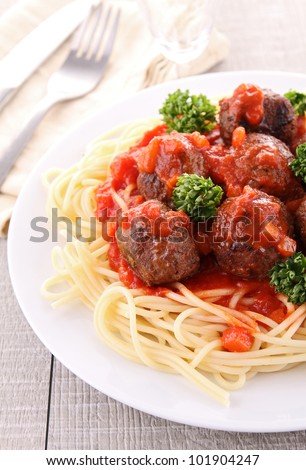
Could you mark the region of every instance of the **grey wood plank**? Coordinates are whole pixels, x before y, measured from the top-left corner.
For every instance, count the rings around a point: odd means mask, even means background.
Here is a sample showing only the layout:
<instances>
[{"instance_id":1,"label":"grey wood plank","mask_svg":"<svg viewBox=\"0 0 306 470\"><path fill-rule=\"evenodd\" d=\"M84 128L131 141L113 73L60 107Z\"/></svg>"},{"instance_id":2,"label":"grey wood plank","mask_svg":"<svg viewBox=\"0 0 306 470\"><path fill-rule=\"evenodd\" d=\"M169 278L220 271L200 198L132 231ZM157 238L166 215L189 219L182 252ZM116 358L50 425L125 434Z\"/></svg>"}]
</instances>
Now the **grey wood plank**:
<instances>
[{"instance_id":1,"label":"grey wood plank","mask_svg":"<svg viewBox=\"0 0 306 470\"><path fill-rule=\"evenodd\" d=\"M0 323L1 327L0 346L0 356L1 360L0 375L0 449L43 449L45 438L50 365L50 354L44 347L32 331L22 313L14 296L9 277L6 258L6 242L0 239Z\"/></svg>"},{"instance_id":2,"label":"grey wood plank","mask_svg":"<svg viewBox=\"0 0 306 470\"><path fill-rule=\"evenodd\" d=\"M143 450L164 449L175 450L225 449L306 449L306 431L286 433L245 433L217 431L189 426L172 422L143 413L124 405L104 395L86 384L63 366L59 361L55 361L53 388L50 419L48 449L86 449L90 450L105 449Z\"/></svg>"}]
</instances>

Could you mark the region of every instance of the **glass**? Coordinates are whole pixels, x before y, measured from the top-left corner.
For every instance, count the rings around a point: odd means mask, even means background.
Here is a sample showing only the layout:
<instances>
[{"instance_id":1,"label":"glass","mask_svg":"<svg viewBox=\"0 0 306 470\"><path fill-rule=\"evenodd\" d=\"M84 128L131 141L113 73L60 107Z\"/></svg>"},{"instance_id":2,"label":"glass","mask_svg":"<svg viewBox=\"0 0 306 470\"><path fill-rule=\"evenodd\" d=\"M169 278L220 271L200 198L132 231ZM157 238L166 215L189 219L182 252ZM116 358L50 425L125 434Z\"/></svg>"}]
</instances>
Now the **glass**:
<instances>
[{"instance_id":1,"label":"glass","mask_svg":"<svg viewBox=\"0 0 306 470\"><path fill-rule=\"evenodd\" d=\"M139 5L142 10L150 31L159 46L161 53L170 60L179 64L185 64L195 59L201 54L208 44L214 22L215 15L219 4L219 0L138 0Z\"/></svg>"}]
</instances>

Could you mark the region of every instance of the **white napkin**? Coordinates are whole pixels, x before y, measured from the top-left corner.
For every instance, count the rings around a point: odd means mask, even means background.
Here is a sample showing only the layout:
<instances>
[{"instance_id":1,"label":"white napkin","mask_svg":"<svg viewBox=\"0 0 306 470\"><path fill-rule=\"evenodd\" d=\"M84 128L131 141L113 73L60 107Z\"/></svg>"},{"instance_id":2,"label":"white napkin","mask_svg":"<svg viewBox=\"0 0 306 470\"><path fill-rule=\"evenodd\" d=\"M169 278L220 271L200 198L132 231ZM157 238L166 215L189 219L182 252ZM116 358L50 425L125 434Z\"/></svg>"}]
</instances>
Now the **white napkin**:
<instances>
[{"instance_id":1,"label":"white napkin","mask_svg":"<svg viewBox=\"0 0 306 470\"><path fill-rule=\"evenodd\" d=\"M0 194L0 236L6 236L9 222L14 205L23 183L33 166L48 148L80 120L100 109L147 86L177 78L177 69L173 63L165 59L159 54L140 13L136 2L124 0L111 0L121 8L119 29L114 48L103 79L95 90L83 98L56 105L45 118L24 150L2 186ZM31 108L44 96L48 79L64 60L69 50L71 40L67 40L27 81L0 113L0 154L6 149L26 119ZM0 17L0 59L27 34L51 14L72 0L55 0L42 2L41 0L20 0L17 4ZM185 76L204 72L226 57L229 49L229 42L222 33L214 30L208 47L198 59L182 69Z\"/></svg>"}]
</instances>

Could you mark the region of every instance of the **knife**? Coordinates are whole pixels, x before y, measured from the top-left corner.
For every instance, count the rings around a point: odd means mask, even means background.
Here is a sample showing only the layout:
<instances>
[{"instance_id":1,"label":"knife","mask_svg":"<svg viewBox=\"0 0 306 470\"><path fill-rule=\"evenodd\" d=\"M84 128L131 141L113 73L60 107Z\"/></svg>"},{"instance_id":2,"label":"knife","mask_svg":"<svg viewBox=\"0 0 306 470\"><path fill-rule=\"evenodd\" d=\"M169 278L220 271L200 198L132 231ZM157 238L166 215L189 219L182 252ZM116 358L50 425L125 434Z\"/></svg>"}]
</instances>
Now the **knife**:
<instances>
[{"instance_id":1,"label":"knife","mask_svg":"<svg viewBox=\"0 0 306 470\"><path fill-rule=\"evenodd\" d=\"M75 0L61 8L38 26L14 47L0 62L0 110L5 106L14 93L35 70L65 41L82 21L88 13L91 7L99 3L101 0Z\"/></svg>"}]
</instances>

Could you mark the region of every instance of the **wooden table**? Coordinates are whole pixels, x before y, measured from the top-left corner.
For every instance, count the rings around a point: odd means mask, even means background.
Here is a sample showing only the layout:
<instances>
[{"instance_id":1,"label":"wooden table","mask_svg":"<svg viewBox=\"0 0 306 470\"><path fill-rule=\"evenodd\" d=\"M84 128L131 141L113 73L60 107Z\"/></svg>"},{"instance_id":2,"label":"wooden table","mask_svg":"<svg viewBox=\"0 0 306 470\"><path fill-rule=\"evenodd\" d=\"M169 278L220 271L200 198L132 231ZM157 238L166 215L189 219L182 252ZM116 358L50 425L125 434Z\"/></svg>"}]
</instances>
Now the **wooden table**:
<instances>
[{"instance_id":1,"label":"wooden table","mask_svg":"<svg viewBox=\"0 0 306 470\"><path fill-rule=\"evenodd\" d=\"M0 243L0 274L0 353L1 357L0 380L0 449L204 449L306 449L306 431L283 433L258 434L215 431L188 426L153 417L121 404L90 387L70 372L58 361L54 359L29 327L15 299L8 274L6 256L6 243L3 239ZM231 50L229 58L212 71L263 69L306 73L306 0L225 0L218 21L218 28L228 35L231 42ZM1 0L0 13L11 4L17 0Z\"/></svg>"}]
</instances>

